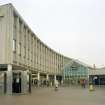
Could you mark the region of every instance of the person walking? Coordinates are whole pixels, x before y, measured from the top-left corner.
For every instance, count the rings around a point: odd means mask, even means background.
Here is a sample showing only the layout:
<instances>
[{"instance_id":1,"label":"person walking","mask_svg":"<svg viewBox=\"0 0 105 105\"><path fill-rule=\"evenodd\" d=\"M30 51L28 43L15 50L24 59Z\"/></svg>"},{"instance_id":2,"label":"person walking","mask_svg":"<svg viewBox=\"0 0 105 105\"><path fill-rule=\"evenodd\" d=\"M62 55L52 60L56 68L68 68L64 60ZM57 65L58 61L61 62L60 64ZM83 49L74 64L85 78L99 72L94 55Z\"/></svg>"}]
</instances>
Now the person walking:
<instances>
[{"instance_id":1,"label":"person walking","mask_svg":"<svg viewBox=\"0 0 105 105\"><path fill-rule=\"evenodd\" d=\"M58 90L58 86L59 84L57 79L55 82L55 90L56 92Z\"/></svg>"},{"instance_id":2,"label":"person walking","mask_svg":"<svg viewBox=\"0 0 105 105\"><path fill-rule=\"evenodd\" d=\"M83 88L87 87L86 86L86 80L84 78L83 83Z\"/></svg>"}]
</instances>

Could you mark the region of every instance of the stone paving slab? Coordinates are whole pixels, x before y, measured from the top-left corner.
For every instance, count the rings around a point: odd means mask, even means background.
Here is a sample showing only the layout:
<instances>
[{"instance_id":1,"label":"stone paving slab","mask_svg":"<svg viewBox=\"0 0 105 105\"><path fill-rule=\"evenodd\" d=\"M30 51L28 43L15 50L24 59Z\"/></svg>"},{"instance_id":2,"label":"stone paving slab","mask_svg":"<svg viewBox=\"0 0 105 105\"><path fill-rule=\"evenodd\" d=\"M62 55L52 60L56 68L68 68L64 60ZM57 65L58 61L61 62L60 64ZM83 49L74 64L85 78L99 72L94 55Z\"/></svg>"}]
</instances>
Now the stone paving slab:
<instances>
[{"instance_id":1,"label":"stone paving slab","mask_svg":"<svg viewBox=\"0 0 105 105\"><path fill-rule=\"evenodd\" d=\"M8 95L0 96L0 105L105 105L105 88L96 88L95 91L90 92L87 88L85 89L78 87L61 87L63 88L59 88L59 90L55 92L53 88L34 88L33 87L32 92L31 94L23 95L14 95L10 96Z\"/></svg>"}]
</instances>

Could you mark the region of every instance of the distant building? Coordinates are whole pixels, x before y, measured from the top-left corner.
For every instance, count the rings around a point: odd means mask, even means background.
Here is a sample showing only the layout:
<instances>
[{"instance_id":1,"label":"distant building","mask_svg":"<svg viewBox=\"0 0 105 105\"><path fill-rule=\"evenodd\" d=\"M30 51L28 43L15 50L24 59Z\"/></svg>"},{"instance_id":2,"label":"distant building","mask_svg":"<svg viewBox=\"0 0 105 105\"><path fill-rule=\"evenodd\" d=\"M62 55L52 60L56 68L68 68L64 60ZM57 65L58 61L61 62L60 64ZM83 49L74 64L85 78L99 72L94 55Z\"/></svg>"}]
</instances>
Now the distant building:
<instances>
[{"instance_id":1,"label":"distant building","mask_svg":"<svg viewBox=\"0 0 105 105\"><path fill-rule=\"evenodd\" d=\"M72 61L66 64L64 68L64 80L65 84L72 84L70 85L75 84L80 84L81 79L82 80L84 80L88 81L89 77L89 69L87 65L77 60L72 60Z\"/></svg>"},{"instance_id":2,"label":"distant building","mask_svg":"<svg viewBox=\"0 0 105 105\"><path fill-rule=\"evenodd\" d=\"M92 68L90 69L89 72L89 78L91 83L95 85L105 85L105 67L101 68L94 68L96 69Z\"/></svg>"}]
</instances>

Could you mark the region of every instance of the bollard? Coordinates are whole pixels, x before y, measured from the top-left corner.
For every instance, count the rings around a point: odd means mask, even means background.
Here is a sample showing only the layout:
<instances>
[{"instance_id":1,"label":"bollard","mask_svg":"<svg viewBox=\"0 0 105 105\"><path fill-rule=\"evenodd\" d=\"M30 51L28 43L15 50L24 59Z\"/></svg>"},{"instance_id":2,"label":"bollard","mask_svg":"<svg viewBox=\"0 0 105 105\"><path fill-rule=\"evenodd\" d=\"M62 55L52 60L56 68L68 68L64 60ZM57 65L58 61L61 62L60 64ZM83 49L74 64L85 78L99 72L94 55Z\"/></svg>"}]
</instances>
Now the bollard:
<instances>
[{"instance_id":1,"label":"bollard","mask_svg":"<svg viewBox=\"0 0 105 105\"><path fill-rule=\"evenodd\" d=\"M94 91L94 88L92 84L90 85L89 86L89 91Z\"/></svg>"}]
</instances>

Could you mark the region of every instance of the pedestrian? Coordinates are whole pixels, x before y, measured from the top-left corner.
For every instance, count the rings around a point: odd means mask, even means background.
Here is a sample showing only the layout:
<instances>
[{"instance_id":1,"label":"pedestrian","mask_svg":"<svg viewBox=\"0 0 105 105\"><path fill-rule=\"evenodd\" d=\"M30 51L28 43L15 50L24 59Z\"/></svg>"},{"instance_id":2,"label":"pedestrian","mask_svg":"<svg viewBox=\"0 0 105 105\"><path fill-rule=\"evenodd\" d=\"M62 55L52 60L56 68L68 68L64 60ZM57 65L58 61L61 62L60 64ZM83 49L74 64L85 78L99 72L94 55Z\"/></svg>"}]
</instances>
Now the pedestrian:
<instances>
[{"instance_id":1,"label":"pedestrian","mask_svg":"<svg viewBox=\"0 0 105 105\"><path fill-rule=\"evenodd\" d=\"M56 92L58 90L58 86L59 84L57 79L55 82L55 90Z\"/></svg>"},{"instance_id":2,"label":"pedestrian","mask_svg":"<svg viewBox=\"0 0 105 105\"><path fill-rule=\"evenodd\" d=\"M84 80L80 79L80 84L82 88L83 86L83 81Z\"/></svg>"},{"instance_id":3,"label":"pedestrian","mask_svg":"<svg viewBox=\"0 0 105 105\"><path fill-rule=\"evenodd\" d=\"M86 80L84 78L83 83L83 88L87 87L86 86Z\"/></svg>"}]
</instances>

